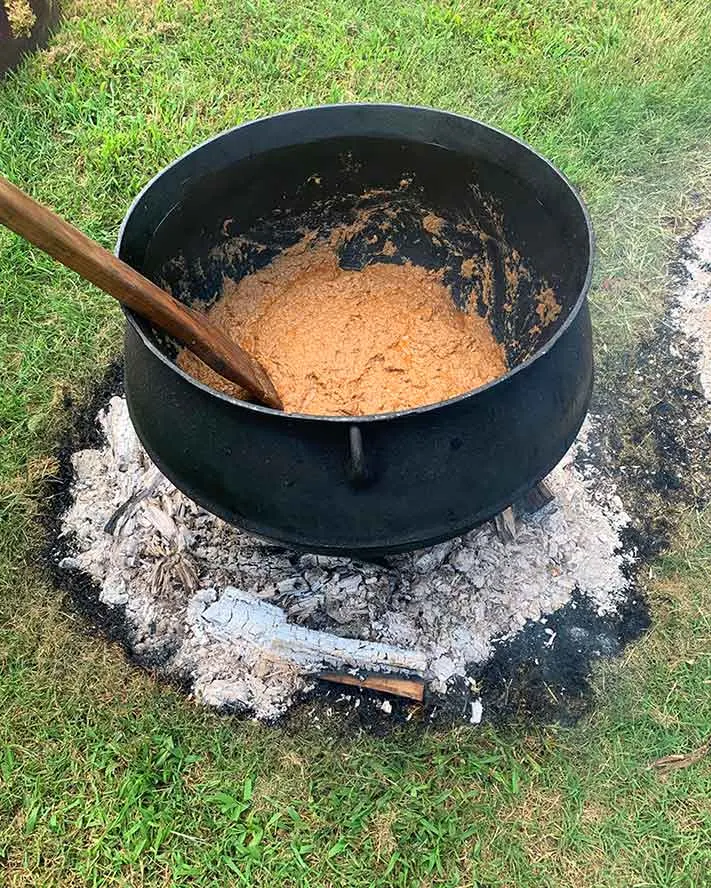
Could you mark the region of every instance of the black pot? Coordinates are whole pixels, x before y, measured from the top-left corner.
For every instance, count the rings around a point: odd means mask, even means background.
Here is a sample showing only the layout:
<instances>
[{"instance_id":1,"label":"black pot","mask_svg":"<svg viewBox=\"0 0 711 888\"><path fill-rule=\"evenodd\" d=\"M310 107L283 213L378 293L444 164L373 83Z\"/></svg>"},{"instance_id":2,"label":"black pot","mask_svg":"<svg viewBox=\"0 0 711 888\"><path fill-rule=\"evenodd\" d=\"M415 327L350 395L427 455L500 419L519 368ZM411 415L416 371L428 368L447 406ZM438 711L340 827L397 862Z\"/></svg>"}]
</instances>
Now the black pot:
<instances>
[{"instance_id":1,"label":"black pot","mask_svg":"<svg viewBox=\"0 0 711 888\"><path fill-rule=\"evenodd\" d=\"M351 418L285 414L222 395L194 381L173 363L176 346L127 311L125 373L128 406L139 436L153 460L175 485L210 511L255 534L315 552L373 554L414 548L457 535L492 517L530 489L556 465L575 438L589 405L593 374L590 319L586 297L590 285L593 245L589 217L573 188L550 163L516 139L466 117L430 109L390 105L342 105L299 110L248 123L207 141L169 166L143 190L127 214L117 244L118 256L180 297L215 299L224 274L236 279L269 261L308 225L325 234L367 204L377 224L380 208L395 208L397 256L387 260L376 234L362 233L341 250L341 264L359 267L370 261L413 261L446 269L456 302L476 297L480 312L487 313L514 369L492 384L444 402L398 413ZM482 299L481 282L461 274L462 255L487 259L494 274L488 302ZM554 288L561 312L541 325L536 295L547 282ZM446 220L438 236L423 236L422 211L432 211ZM515 285L507 284L506 269L520 253L530 269ZM227 248L235 234L249 234L253 247Z\"/></svg>"}]
</instances>

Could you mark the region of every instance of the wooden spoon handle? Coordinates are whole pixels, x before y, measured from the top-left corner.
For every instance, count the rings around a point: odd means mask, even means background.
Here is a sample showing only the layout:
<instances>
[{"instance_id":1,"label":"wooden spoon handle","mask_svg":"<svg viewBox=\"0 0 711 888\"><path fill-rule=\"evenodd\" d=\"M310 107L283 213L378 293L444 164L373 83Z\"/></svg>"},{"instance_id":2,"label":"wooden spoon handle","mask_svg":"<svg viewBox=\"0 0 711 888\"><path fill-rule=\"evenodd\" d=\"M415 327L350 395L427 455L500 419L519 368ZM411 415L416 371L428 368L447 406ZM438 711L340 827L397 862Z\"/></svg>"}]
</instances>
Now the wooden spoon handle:
<instances>
[{"instance_id":1,"label":"wooden spoon handle","mask_svg":"<svg viewBox=\"0 0 711 888\"><path fill-rule=\"evenodd\" d=\"M0 222L125 305L177 339L220 375L242 386L262 402L277 409L283 409L282 403L268 375L260 363L203 316L179 302L166 292L71 225L0 176Z\"/></svg>"}]
</instances>

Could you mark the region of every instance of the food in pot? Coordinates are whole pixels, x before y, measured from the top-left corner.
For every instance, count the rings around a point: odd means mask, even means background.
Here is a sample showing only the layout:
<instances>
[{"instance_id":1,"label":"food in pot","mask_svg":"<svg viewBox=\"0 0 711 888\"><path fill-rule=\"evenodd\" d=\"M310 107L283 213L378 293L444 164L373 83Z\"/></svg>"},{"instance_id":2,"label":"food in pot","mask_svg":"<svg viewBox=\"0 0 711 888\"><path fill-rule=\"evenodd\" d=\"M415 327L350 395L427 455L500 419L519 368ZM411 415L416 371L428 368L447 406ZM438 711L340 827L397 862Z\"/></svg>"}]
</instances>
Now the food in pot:
<instances>
[{"instance_id":1,"label":"food in pot","mask_svg":"<svg viewBox=\"0 0 711 888\"><path fill-rule=\"evenodd\" d=\"M269 265L235 282L226 278L221 296L209 312L210 319L224 329L265 366L289 412L318 415L363 415L402 410L445 400L476 388L504 374L508 370L503 346L497 342L487 320L478 314L475 305L464 311L457 308L439 270L431 270L406 262L376 262L358 270L341 269L334 246L306 238L283 252ZM179 354L178 364L200 382L239 398L245 397L243 390L214 373L186 349Z\"/></svg>"}]
</instances>

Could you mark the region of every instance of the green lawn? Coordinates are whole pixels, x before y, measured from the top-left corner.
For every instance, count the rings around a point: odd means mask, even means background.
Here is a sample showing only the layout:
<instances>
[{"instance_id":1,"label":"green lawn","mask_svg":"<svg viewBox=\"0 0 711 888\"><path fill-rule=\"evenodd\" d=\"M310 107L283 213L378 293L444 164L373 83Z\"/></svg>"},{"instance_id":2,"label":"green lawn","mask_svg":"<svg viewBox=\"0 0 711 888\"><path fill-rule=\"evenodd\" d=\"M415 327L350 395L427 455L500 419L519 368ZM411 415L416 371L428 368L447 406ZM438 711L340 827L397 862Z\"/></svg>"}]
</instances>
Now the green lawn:
<instances>
[{"instance_id":1,"label":"green lawn","mask_svg":"<svg viewBox=\"0 0 711 888\"><path fill-rule=\"evenodd\" d=\"M212 715L127 665L118 650L88 635L82 620L63 610L37 560L41 533L34 520L42 479L53 472L52 452L66 418L61 406L66 392L81 398L121 346L120 315L108 300L2 229L0 249L0 884L10 886L143 885L464 886L711 886L711 765L706 760L663 779L646 764L660 755L693 749L711 733L711 515L687 515L674 552L652 567L648 579L654 628L619 664L608 665L597 677L599 702L594 715L573 729L522 726L437 732L410 728L383 739L294 724L279 730ZM0 85L0 171L110 247L131 197L163 165L202 139L240 121L289 107L335 101L384 100L433 105L467 113L510 131L548 155L576 182L591 207L599 241L598 283L593 299L599 364L634 346L660 316L673 239L711 205L711 6L707 0L390 0L246 0L240 4L221 0L66 0L64 23L49 47Z\"/></svg>"}]
</instances>

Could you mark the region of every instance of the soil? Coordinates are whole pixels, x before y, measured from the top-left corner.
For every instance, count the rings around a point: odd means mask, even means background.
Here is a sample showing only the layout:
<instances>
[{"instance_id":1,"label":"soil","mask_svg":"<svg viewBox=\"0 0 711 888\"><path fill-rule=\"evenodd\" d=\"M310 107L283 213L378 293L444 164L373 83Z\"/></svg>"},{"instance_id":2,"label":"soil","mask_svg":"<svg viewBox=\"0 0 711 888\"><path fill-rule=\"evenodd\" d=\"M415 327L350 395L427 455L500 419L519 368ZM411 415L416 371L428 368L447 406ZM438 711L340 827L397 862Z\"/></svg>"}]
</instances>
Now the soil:
<instances>
[{"instance_id":1,"label":"soil","mask_svg":"<svg viewBox=\"0 0 711 888\"><path fill-rule=\"evenodd\" d=\"M209 310L209 317L262 363L274 382L288 412L322 415L363 415L402 410L444 400L476 388L506 373L507 367L503 348L495 339L488 322L475 311L456 309L449 288L442 282L442 272L411 264L373 263L358 271L340 268L335 250L329 245L313 246L307 238L280 254L271 264L236 283L226 278L220 300ZM209 369L187 349L178 356L178 364L201 382L239 398L245 398L245 392Z\"/></svg>"}]
</instances>

